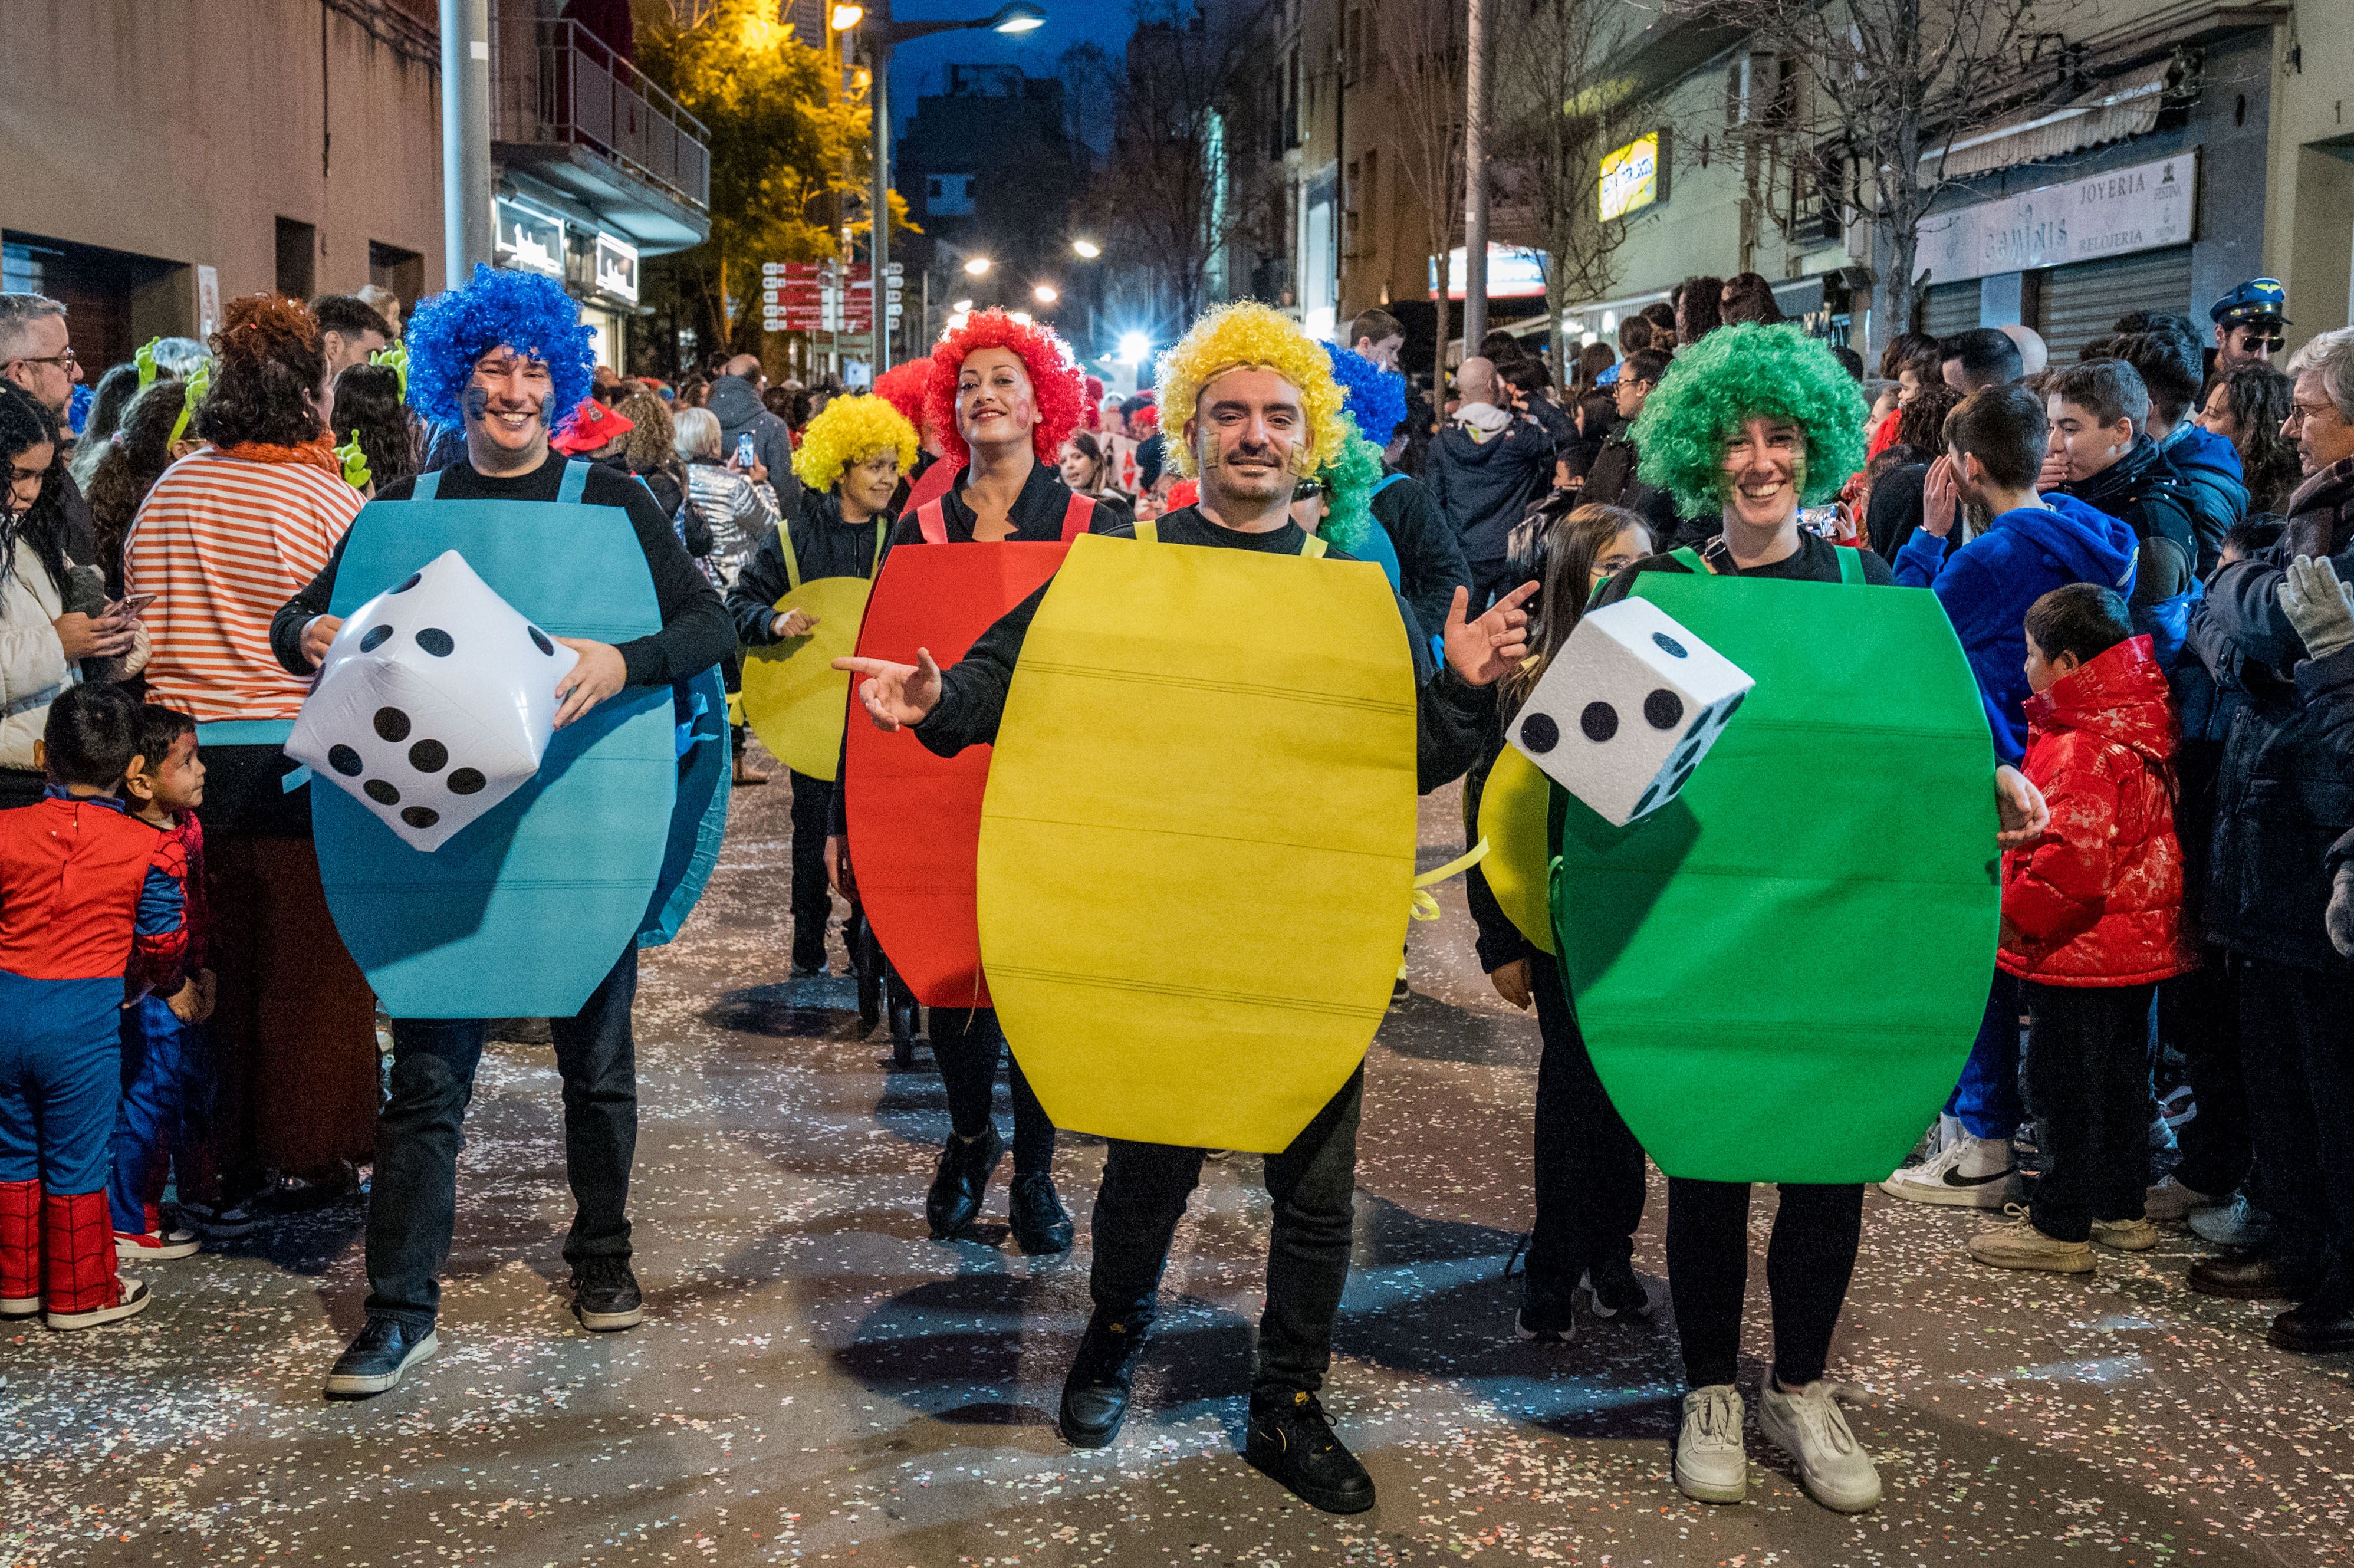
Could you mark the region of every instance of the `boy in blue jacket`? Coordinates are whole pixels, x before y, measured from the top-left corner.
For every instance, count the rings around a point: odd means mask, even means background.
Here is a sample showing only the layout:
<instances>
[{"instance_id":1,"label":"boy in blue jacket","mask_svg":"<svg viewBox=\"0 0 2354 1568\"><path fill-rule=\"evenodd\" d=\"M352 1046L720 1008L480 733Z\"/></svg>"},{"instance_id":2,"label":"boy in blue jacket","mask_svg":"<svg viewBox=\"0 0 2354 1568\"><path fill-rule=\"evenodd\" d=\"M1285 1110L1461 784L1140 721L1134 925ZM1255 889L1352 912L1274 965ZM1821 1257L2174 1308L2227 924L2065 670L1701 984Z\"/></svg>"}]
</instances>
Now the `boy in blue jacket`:
<instances>
[{"instance_id":1,"label":"boy in blue jacket","mask_svg":"<svg viewBox=\"0 0 2354 1568\"><path fill-rule=\"evenodd\" d=\"M1941 431L1946 450L1932 465L1924 489L1923 523L1898 554L1893 569L1898 585L1933 588L1955 627L1979 687L1999 761L2016 766L2022 758L2029 729L2022 705L2031 694L2025 673L2027 609L2045 593L2073 582L2089 582L2129 595L2136 579L2137 540L2130 525L2068 494L2035 492L2050 431L2043 400L2024 387L2002 385L1976 391L1946 416ZM1998 972L1978 1038L1938 1127L1934 1154L1925 1163L1899 1171L1882 1185L1891 1195L1924 1203L1995 1209L2017 1196L2013 1133L2025 1114L2019 1094L2019 1000L2015 982ZM1957 501L1991 518L1984 533L1946 553Z\"/></svg>"}]
</instances>

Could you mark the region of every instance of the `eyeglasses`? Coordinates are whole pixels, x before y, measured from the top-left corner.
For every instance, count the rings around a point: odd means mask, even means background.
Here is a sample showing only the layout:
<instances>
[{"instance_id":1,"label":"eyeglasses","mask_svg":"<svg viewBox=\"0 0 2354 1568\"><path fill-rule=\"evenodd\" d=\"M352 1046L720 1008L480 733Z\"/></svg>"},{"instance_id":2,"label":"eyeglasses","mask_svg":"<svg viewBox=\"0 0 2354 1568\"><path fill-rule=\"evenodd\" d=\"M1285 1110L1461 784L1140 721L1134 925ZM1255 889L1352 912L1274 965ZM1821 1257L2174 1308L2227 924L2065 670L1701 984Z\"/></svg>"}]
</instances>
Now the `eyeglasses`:
<instances>
[{"instance_id":1,"label":"eyeglasses","mask_svg":"<svg viewBox=\"0 0 2354 1568\"><path fill-rule=\"evenodd\" d=\"M77 366L79 363L75 352L69 348L58 355L35 357L29 355L10 362L16 364L37 365L52 365L62 370L69 371Z\"/></svg>"},{"instance_id":2,"label":"eyeglasses","mask_svg":"<svg viewBox=\"0 0 2354 1568\"><path fill-rule=\"evenodd\" d=\"M2290 428L2301 426L2309 421L2337 415L2338 411L2334 404L2310 405L2301 402L2295 402L2284 426Z\"/></svg>"}]
</instances>

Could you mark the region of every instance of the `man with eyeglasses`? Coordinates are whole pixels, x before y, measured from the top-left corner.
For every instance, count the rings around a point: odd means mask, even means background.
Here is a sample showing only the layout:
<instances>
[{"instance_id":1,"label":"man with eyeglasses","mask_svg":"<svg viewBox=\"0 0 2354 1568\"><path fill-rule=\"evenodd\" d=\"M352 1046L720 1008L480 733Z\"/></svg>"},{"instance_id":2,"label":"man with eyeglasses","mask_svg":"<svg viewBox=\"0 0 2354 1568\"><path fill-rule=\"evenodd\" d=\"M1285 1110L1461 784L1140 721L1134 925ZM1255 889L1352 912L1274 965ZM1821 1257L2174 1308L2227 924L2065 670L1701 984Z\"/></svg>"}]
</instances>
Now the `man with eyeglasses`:
<instances>
[{"instance_id":1,"label":"man with eyeglasses","mask_svg":"<svg viewBox=\"0 0 2354 1568\"><path fill-rule=\"evenodd\" d=\"M2219 774L2202 916L2208 938L2226 950L2238 987L2246 1080L2264 1201L2274 1221L2260 1249L2201 1260L2190 1273L2193 1289L2227 1298L2296 1302L2272 1322L2271 1343L2306 1354L2354 1351L2354 1128L2345 1111L2354 1101L2354 973L2332 945L2327 925L2334 844L2354 829L2354 783L2334 761L2320 714L2337 668L2306 604L2283 589L2296 558L2333 559L2339 578L2354 578L2354 328L2317 334L2290 358L2294 404L2282 433L2296 441L2306 477L2285 507L2291 518L2279 544L2220 569L2192 620L2188 645L2220 683L2251 695L2231 726Z\"/></svg>"},{"instance_id":2,"label":"man with eyeglasses","mask_svg":"<svg viewBox=\"0 0 2354 1568\"><path fill-rule=\"evenodd\" d=\"M2285 295L2284 284L2272 278L2259 278L2241 283L2214 302L2210 312L2215 343L2209 354L2208 375L2211 381L2243 365L2270 363L2272 355L2283 347L2283 329L2289 324L2285 315Z\"/></svg>"},{"instance_id":3,"label":"man with eyeglasses","mask_svg":"<svg viewBox=\"0 0 2354 1568\"><path fill-rule=\"evenodd\" d=\"M64 303L35 293L0 293L0 378L17 387L48 410L62 431L69 428L68 416L75 387L83 376L70 345ZM74 562L91 563L96 549L90 507L61 461L58 475L66 520L66 552Z\"/></svg>"}]
</instances>

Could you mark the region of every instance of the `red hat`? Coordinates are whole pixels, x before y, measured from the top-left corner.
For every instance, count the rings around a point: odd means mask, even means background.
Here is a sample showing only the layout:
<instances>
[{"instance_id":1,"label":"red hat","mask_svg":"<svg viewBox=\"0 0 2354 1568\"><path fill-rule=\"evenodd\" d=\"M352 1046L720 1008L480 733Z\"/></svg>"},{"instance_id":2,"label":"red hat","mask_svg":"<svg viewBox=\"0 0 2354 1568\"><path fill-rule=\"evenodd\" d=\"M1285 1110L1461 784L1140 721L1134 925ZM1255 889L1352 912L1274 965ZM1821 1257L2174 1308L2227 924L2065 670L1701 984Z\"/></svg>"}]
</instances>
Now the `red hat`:
<instances>
[{"instance_id":1,"label":"red hat","mask_svg":"<svg viewBox=\"0 0 2354 1568\"><path fill-rule=\"evenodd\" d=\"M633 429L635 422L591 397L582 400L568 423L550 439L551 447L570 456L595 450Z\"/></svg>"}]
</instances>

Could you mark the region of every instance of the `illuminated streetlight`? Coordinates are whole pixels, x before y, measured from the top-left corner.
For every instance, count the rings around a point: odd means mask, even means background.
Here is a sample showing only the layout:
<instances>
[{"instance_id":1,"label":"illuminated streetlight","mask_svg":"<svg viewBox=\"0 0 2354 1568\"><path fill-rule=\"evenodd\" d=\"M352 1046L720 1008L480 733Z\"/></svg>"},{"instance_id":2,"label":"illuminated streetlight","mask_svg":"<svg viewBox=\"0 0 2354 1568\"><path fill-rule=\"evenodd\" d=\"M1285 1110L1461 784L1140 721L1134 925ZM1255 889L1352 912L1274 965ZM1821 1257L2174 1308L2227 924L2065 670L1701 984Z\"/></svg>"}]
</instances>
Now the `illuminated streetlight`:
<instances>
[{"instance_id":1,"label":"illuminated streetlight","mask_svg":"<svg viewBox=\"0 0 2354 1568\"><path fill-rule=\"evenodd\" d=\"M864 16L863 5L847 3L835 3L831 9L831 23L832 30L838 33L848 31L858 26Z\"/></svg>"},{"instance_id":2,"label":"illuminated streetlight","mask_svg":"<svg viewBox=\"0 0 2354 1568\"><path fill-rule=\"evenodd\" d=\"M951 333L961 331L966 325L969 320L969 311L959 311L952 313L948 319L946 324L947 331Z\"/></svg>"},{"instance_id":3,"label":"illuminated streetlight","mask_svg":"<svg viewBox=\"0 0 2354 1568\"><path fill-rule=\"evenodd\" d=\"M1142 332L1130 332L1120 335L1119 354L1121 362L1132 365L1141 363L1146 356L1150 347L1150 340Z\"/></svg>"},{"instance_id":4,"label":"illuminated streetlight","mask_svg":"<svg viewBox=\"0 0 2354 1568\"><path fill-rule=\"evenodd\" d=\"M1057 290L1050 284L1041 282L1034 287L1033 292L1034 300L1041 304L1054 304L1059 297Z\"/></svg>"},{"instance_id":5,"label":"illuminated streetlight","mask_svg":"<svg viewBox=\"0 0 2354 1568\"><path fill-rule=\"evenodd\" d=\"M1006 35L1021 35L1043 26L1045 17L1036 6L1016 1L1013 4L1006 5L987 23L991 30Z\"/></svg>"},{"instance_id":6,"label":"illuminated streetlight","mask_svg":"<svg viewBox=\"0 0 2354 1568\"><path fill-rule=\"evenodd\" d=\"M992 264L989 258L981 256L973 256L963 264L963 270L968 275L978 277L984 275L990 270Z\"/></svg>"},{"instance_id":7,"label":"illuminated streetlight","mask_svg":"<svg viewBox=\"0 0 2354 1568\"><path fill-rule=\"evenodd\" d=\"M970 299L965 299L951 302L951 310L956 313L968 313L972 309L974 302Z\"/></svg>"},{"instance_id":8,"label":"illuminated streetlight","mask_svg":"<svg viewBox=\"0 0 2354 1568\"><path fill-rule=\"evenodd\" d=\"M1101 247L1095 241L1086 238L1080 238L1074 241L1072 247L1074 252L1084 259L1093 260L1101 256Z\"/></svg>"},{"instance_id":9,"label":"illuminated streetlight","mask_svg":"<svg viewBox=\"0 0 2354 1568\"><path fill-rule=\"evenodd\" d=\"M1032 324L1034 319L1029 312L1016 311L1012 313L1010 319L1018 324L1026 325Z\"/></svg>"}]
</instances>

